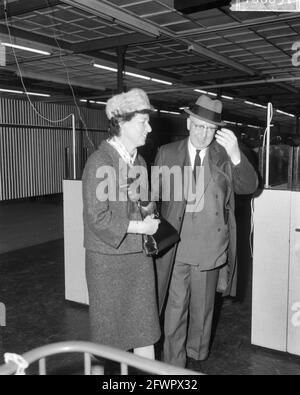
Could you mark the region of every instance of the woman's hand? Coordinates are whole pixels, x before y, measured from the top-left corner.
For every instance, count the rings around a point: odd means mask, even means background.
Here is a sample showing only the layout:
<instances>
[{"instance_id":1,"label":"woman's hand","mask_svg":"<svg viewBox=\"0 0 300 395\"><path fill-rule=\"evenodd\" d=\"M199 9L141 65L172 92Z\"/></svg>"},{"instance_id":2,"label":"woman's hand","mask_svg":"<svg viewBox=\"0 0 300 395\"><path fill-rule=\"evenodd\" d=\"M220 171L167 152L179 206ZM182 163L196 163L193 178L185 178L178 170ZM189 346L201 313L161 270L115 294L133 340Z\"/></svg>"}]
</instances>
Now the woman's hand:
<instances>
[{"instance_id":1,"label":"woman's hand","mask_svg":"<svg viewBox=\"0 0 300 395\"><path fill-rule=\"evenodd\" d=\"M157 230L160 223L160 221L159 219L155 219L153 213L152 215L148 215L143 221L143 227L144 229L143 234L150 235L151 235L155 234Z\"/></svg>"},{"instance_id":2,"label":"woman's hand","mask_svg":"<svg viewBox=\"0 0 300 395\"><path fill-rule=\"evenodd\" d=\"M160 221L159 219L155 219L153 213L152 215L148 215L143 221L130 221L128 228L127 233L142 234L151 235L155 234L158 228Z\"/></svg>"}]
</instances>

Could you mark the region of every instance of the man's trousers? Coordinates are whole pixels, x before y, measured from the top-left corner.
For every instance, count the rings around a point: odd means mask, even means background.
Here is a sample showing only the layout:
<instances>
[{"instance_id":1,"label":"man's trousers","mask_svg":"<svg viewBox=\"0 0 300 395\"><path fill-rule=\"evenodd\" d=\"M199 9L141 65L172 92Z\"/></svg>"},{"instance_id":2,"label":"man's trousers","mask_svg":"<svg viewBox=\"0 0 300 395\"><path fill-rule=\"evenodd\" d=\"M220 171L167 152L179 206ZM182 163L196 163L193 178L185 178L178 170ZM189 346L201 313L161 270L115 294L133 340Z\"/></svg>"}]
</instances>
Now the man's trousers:
<instances>
[{"instance_id":1,"label":"man's trousers","mask_svg":"<svg viewBox=\"0 0 300 395\"><path fill-rule=\"evenodd\" d=\"M175 260L165 312L164 327L165 334L164 349L164 362L181 367L185 367L187 356L197 360L203 360L207 358L209 351L216 289L218 280L219 268L208 271L201 271L198 266L190 265Z\"/></svg>"}]
</instances>

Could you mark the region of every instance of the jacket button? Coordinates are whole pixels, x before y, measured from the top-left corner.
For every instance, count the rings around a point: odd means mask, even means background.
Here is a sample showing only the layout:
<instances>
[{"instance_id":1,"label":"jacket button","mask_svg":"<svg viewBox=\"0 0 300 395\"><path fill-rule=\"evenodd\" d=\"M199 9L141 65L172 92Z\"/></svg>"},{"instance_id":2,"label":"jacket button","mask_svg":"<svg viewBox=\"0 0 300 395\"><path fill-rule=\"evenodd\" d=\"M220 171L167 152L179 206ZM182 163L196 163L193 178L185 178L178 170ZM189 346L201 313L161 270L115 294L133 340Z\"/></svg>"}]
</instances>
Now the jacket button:
<instances>
[{"instance_id":1,"label":"jacket button","mask_svg":"<svg viewBox=\"0 0 300 395\"><path fill-rule=\"evenodd\" d=\"M182 219L181 215L179 218L178 216L178 221L181 221Z\"/></svg>"},{"instance_id":2,"label":"jacket button","mask_svg":"<svg viewBox=\"0 0 300 395\"><path fill-rule=\"evenodd\" d=\"M218 232L222 231L220 230L222 229L218 228Z\"/></svg>"},{"instance_id":3,"label":"jacket button","mask_svg":"<svg viewBox=\"0 0 300 395\"><path fill-rule=\"evenodd\" d=\"M216 216L220 215L218 214L220 213L216 212Z\"/></svg>"}]
</instances>

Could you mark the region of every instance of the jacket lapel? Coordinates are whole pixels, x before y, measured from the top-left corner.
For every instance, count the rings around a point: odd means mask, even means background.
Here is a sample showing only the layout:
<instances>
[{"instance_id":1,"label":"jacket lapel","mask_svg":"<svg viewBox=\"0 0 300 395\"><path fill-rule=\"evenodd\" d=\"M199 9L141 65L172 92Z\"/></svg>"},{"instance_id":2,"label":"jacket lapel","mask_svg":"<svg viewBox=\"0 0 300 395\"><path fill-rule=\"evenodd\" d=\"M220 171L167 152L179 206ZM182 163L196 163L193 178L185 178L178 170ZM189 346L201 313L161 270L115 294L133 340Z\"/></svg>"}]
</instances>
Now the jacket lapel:
<instances>
[{"instance_id":1,"label":"jacket lapel","mask_svg":"<svg viewBox=\"0 0 300 395\"><path fill-rule=\"evenodd\" d=\"M209 148L209 163L212 177L215 182L220 182L222 178L226 180L227 188L227 195L225 199L226 205L229 201L230 195L231 197L232 188L231 169L230 160L224 148L217 143L218 142L214 142Z\"/></svg>"},{"instance_id":2,"label":"jacket lapel","mask_svg":"<svg viewBox=\"0 0 300 395\"><path fill-rule=\"evenodd\" d=\"M179 142L177 153L177 157L175 158L174 158L177 164L181 168L182 172L182 186L183 196L185 201L188 196L189 188L190 188L190 184L192 181L190 176L191 172L187 172L187 167L192 165L191 164L188 149L188 138L187 138Z\"/></svg>"},{"instance_id":3,"label":"jacket lapel","mask_svg":"<svg viewBox=\"0 0 300 395\"><path fill-rule=\"evenodd\" d=\"M177 164L178 165L183 168L186 166L190 165L190 160L188 152L188 138L184 138L186 139L180 141L178 145L176 158L174 158Z\"/></svg>"}]
</instances>

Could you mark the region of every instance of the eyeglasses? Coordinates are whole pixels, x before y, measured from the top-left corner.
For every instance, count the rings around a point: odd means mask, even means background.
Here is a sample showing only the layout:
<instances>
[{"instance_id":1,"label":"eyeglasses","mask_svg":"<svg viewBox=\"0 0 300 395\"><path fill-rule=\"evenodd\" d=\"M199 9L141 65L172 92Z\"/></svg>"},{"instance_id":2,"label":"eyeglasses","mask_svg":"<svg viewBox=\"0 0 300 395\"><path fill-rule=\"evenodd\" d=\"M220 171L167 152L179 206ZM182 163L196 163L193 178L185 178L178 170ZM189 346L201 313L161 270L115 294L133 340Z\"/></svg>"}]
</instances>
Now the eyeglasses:
<instances>
[{"instance_id":1,"label":"eyeglasses","mask_svg":"<svg viewBox=\"0 0 300 395\"><path fill-rule=\"evenodd\" d=\"M200 131L201 132L205 131L206 130L210 133L215 133L217 130L217 128L201 124L196 124L192 121L190 122L193 124L194 128Z\"/></svg>"}]
</instances>

